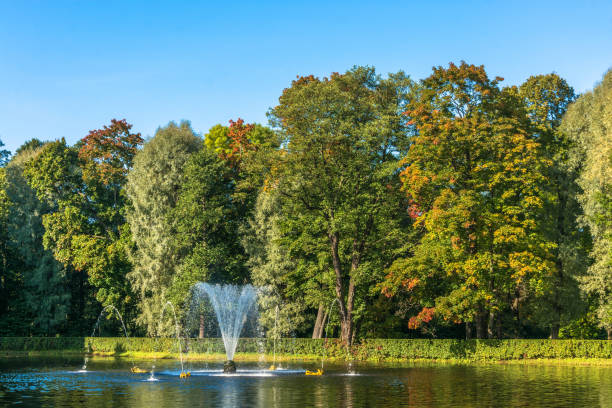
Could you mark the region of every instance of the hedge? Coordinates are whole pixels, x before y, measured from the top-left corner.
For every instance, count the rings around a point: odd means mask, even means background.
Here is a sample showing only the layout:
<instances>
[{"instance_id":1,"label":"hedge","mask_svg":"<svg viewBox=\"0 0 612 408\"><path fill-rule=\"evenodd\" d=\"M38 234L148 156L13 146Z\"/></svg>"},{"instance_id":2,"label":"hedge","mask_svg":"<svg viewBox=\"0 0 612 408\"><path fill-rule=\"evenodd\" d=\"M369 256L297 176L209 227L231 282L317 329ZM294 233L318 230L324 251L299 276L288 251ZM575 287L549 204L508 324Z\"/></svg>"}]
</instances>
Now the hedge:
<instances>
[{"instance_id":1,"label":"hedge","mask_svg":"<svg viewBox=\"0 0 612 408\"><path fill-rule=\"evenodd\" d=\"M105 353L122 351L133 352L167 352L178 353L178 343L176 338L88 338L84 338L84 348L91 352L101 352ZM321 355L325 354L324 340L316 339L301 339L281 339L276 342L276 352L280 354L301 355ZM225 353L223 342L220 338L212 338L208 339L181 339L180 344L183 352L190 353ZM274 341L270 339L243 338L239 341L236 352L241 353L272 353L274 349Z\"/></svg>"},{"instance_id":2,"label":"hedge","mask_svg":"<svg viewBox=\"0 0 612 408\"><path fill-rule=\"evenodd\" d=\"M337 339L324 340L320 339L286 338L276 341L276 354L288 356L325 356L337 358L353 358L359 360L457 359L478 360L493 360L590 358L605 359L612 358L612 341L604 340L550 340L546 339L488 340L418 339L366 339L354 346L348 352ZM68 337L0 337L0 351L65 351L99 353L114 353L135 352L148 353L155 352L178 353L177 340L172 338L132 338ZM193 353L224 353L223 343L221 339L181 339L182 352ZM258 339L246 338L239 341L236 353L273 353L274 341L267 339Z\"/></svg>"},{"instance_id":3,"label":"hedge","mask_svg":"<svg viewBox=\"0 0 612 408\"><path fill-rule=\"evenodd\" d=\"M588 358L612 358L612 341L604 340L577 340L573 339L561 340L537 339L516 339L500 340L488 339L484 340L422 339L399 340L391 339L366 339L352 351L355 358L371 360L400 359L454 359L487 360L547 359Z\"/></svg>"},{"instance_id":4,"label":"hedge","mask_svg":"<svg viewBox=\"0 0 612 408\"><path fill-rule=\"evenodd\" d=\"M134 337L130 338L86 337L0 337L0 351L71 351L95 353L109 353L140 352L144 353L163 352L178 353L178 343L176 338L148 338ZM277 354L304 355L324 355L326 349L324 345L325 340L317 339L289 338L276 341L276 350ZM225 353L223 342L220 338L200 339L185 339L180 339L180 345L183 352L202 353ZM238 342L237 353L272 353L274 349L274 341L270 339L263 339L243 338ZM329 349L333 341L329 341Z\"/></svg>"}]
</instances>

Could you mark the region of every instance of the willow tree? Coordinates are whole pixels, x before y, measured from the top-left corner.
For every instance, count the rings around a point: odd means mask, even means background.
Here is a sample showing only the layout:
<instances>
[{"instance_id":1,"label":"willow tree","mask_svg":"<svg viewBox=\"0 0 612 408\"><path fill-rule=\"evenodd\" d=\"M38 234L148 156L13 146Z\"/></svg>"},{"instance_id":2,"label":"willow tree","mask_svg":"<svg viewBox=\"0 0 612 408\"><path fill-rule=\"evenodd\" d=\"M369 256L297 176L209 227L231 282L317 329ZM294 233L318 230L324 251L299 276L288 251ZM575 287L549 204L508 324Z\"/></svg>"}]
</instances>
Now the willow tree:
<instances>
[{"instance_id":1,"label":"willow tree","mask_svg":"<svg viewBox=\"0 0 612 408\"><path fill-rule=\"evenodd\" d=\"M562 128L575 143L573 162L579 172L578 184L582 189L580 201L584 214L582 221L590 229L593 241L591 256L593 261L582 281L584 289L598 298L598 316L601 326L607 330L608 338L612 338L612 221L612 150L612 71L608 71L601 82L590 92L583 94L569 109L563 120Z\"/></svg>"},{"instance_id":2,"label":"willow tree","mask_svg":"<svg viewBox=\"0 0 612 408\"><path fill-rule=\"evenodd\" d=\"M500 334L500 313L520 300L523 291L543 291L543 278L550 273L552 265L550 252L554 245L546 239L542 224L544 207L543 198L546 179L541 172L549 163L540 155L538 143L530 138L528 123L514 89L501 90L498 85L501 78L490 79L482 66L474 66L463 63L434 69L432 75L423 81L418 96L409 106L406 113L417 132L408 153L404 158L405 168L401 175L404 190L410 200L416 228L422 236L411 257L400 261L392 267L384 287L389 295L401 287L415 293L423 308L411 321L413 328L437 315L456 323L475 324L477 338Z\"/></svg>"},{"instance_id":3,"label":"willow tree","mask_svg":"<svg viewBox=\"0 0 612 408\"><path fill-rule=\"evenodd\" d=\"M131 203L127 210L126 218L131 229L135 248L131 253L134 266L127 276L138 296L138 304L139 312L137 322L146 328L149 334L157 334L159 314L167 299L167 293L181 260L173 244L173 233L177 220L170 215L176 205L183 180L184 167L190 156L201 149L202 141L193 131L189 122L182 122L178 125L171 121L167 126L158 129L154 137L147 142L134 158L134 165L128 176L126 191Z\"/></svg>"},{"instance_id":4,"label":"willow tree","mask_svg":"<svg viewBox=\"0 0 612 408\"><path fill-rule=\"evenodd\" d=\"M342 74L332 74L330 78L319 79L312 76L297 79L280 95L279 104L269 112L271 120L284 137L283 151L272 164L272 182L280 195L286 198L280 211L286 223L298 234L310 233L325 244L304 248L313 256L328 260L328 266L333 272L333 295L337 301L340 314L342 340L350 345L354 339L356 313L360 318L367 310L367 302L371 299L373 286L382 280L382 272L394 255L394 250L405 243L404 225L407 217L401 206L398 172L399 154L407 143L405 120L401 113L407 100L411 81L400 72L383 79L372 68L357 67Z\"/></svg>"}]
</instances>

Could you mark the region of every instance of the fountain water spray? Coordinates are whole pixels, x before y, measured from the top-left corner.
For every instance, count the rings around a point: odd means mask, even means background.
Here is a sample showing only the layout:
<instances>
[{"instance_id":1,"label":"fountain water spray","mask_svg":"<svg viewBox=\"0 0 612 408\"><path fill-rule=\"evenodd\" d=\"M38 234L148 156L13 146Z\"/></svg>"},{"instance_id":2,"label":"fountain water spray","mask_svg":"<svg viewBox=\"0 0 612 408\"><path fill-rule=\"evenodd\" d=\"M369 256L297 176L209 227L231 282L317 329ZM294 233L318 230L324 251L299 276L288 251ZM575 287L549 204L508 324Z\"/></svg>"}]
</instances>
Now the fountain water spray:
<instances>
[{"instance_id":1,"label":"fountain water spray","mask_svg":"<svg viewBox=\"0 0 612 408\"><path fill-rule=\"evenodd\" d=\"M322 371L324 367L324 363L327 357L327 345L328 337L329 325L331 322L332 315L334 305L338 304L339 301L336 297L330 304L327 314L327 322L325 326L325 330L324 351L324 355L321 362L321 369Z\"/></svg>"},{"instance_id":2,"label":"fountain water spray","mask_svg":"<svg viewBox=\"0 0 612 408\"><path fill-rule=\"evenodd\" d=\"M174 305L168 300L163 306L161 314L160 323L163 321L164 314L167 307L170 306L173 314L175 327L175 333L177 341L177 344L179 352L181 368L181 373L184 373L184 365L183 360L182 347L180 339L180 332L175 310Z\"/></svg>"},{"instance_id":3,"label":"fountain water spray","mask_svg":"<svg viewBox=\"0 0 612 408\"><path fill-rule=\"evenodd\" d=\"M334 305L338 305L339 309L339 302L336 297L330 304L328 311L327 323L325 327L325 351L324 356L322 360L321 369L323 369L324 362L327 357L327 345L329 326L332 317L331 314L333 310ZM347 344L345 349L346 351L346 360L349 361L347 370L349 375L354 375L355 371L353 367L353 363L348 344Z\"/></svg>"},{"instance_id":4,"label":"fountain water spray","mask_svg":"<svg viewBox=\"0 0 612 408\"><path fill-rule=\"evenodd\" d=\"M278 335L278 329L277 331L278 323L279 307L278 305L276 306L275 317L274 329L273 348L273 363L271 367L270 366L270 370L276 370L276 343Z\"/></svg>"},{"instance_id":5,"label":"fountain water spray","mask_svg":"<svg viewBox=\"0 0 612 408\"><path fill-rule=\"evenodd\" d=\"M126 328L124 322L120 313L116 307L112 305L106 305L101 311L93 328L92 333L90 337L94 337L97 328L99 330L100 321L105 312L109 309L113 310L120 321L124 332L125 338L129 339ZM81 367L84 372L87 368L88 357L85 357L83 366Z\"/></svg>"},{"instance_id":6,"label":"fountain water spray","mask_svg":"<svg viewBox=\"0 0 612 408\"><path fill-rule=\"evenodd\" d=\"M255 289L252 285L225 285L202 283L195 284L192 295L197 296L199 301L206 295L212 305L218 322L226 353L227 360L224 365L224 372L236 372L236 367L233 359L240 335L249 314L256 302L257 293Z\"/></svg>"}]
</instances>

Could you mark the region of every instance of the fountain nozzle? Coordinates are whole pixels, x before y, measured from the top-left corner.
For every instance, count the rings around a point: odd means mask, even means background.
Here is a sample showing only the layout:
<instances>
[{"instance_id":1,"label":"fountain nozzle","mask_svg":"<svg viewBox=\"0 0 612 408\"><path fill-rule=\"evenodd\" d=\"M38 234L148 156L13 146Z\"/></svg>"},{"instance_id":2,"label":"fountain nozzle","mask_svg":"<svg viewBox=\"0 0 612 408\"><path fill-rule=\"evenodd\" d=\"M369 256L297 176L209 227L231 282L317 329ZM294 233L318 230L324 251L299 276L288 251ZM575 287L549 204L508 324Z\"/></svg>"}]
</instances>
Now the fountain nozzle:
<instances>
[{"instance_id":1,"label":"fountain nozzle","mask_svg":"<svg viewBox=\"0 0 612 408\"><path fill-rule=\"evenodd\" d=\"M236 371L236 366L234 361L232 360L227 360L224 364L223 372L226 373L235 373Z\"/></svg>"}]
</instances>

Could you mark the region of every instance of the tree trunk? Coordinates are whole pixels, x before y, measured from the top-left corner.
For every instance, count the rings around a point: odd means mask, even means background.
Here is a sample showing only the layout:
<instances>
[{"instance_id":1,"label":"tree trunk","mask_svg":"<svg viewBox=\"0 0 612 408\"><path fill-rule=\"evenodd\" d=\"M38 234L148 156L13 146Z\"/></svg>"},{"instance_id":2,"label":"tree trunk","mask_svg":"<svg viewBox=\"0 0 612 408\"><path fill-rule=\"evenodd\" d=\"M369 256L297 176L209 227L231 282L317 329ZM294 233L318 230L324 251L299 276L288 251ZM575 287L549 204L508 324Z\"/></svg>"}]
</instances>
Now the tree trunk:
<instances>
[{"instance_id":1,"label":"tree trunk","mask_svg":"<svg viewBox=\"0 0 612 408\"><path fill-rule=\"evenodd\" d=\"M484 314L484 312L481 307L481 309L477 312L475 320L476 328L476 337L477 339L481 339L485 338Z\"/></svg>"},{"instance_id":2,"label":"tree trunk","mask_svg":"<svg viewBox=\"0 0 612 408\"><path fill-rule=\"evenodd\" d=\"M326 329L326 325L330 316L329 315L329 308L327 311L326 309L321 323L320 332L320 338L323 338L323 336L327 337Z\"/></svg>"},{"instance_id":3,"label":"tree trunk","mask_svg":"<svg viewBox=\"0 0 612 408\"><path fill-rule=\"evenodd\" d=\"M361 319L358 319L356 323L354 324L352 336L351 340L351 344L354 344L355 342L357 332L358 333L361 323Z\"/></svg>"},{"instance_id":4,"label":"tree trunk","mask_svg":"<svg viewBox=\"0 0 612 408\"><path fill-rule=\"evenodd\" d=\"M608 340L612 340L612 328L608 328L607 331L607 338Z\"/></svg>"},{"instance_id":5,"label":"tree trunk","mask_svg":"<svg viewBox=\"0 0 612 408\"><path fill-rule=\"evenodd\" d=\"M322 332L323 322L325 310L323 303L320 303L318 309L317 315L312 335L313 340L314 339L320 339L322 336Z\"/></svg>"},{"instance_id":6,"label":"tree trunk","mask_svg":"<svg viewBox=\"0 0 612 408\"><path fill-rule=\"evenodd\" d=\"M520 338L521 326L519 307L519 293L517 288L516 295L513 300L511 308L514 316L514 319L516 323L514 326L514 338L516 339Z\"/></svg>"},{"instance_id":7,"label":"tree trunk","mask_svg":"<svg viewBox=\"0 0 612 408\"><path fill-rule=\"evenodd\" d=\"M493 339L494 337L495 314L494 312L490 311L489 314L488 318L487 331L487 336L489 339Z\"/></svg>"},{"instance_id":8,"label":"tree trunk","mask_svg":"<svg viewBox=\"0 0 612 408\"><path fill-rule=\"evenodd\" d=\"M348 346L352 345L354 329L354 324L352 316L352 312L354 303L355 286L353 278L351 277L349 282L349 286L347 295L346 316L342 323L342 340Z\"/></svg>"},{"instance_id":9,"label":"tree trunk","mask_svg":"<svg viewBox=\"0 0 612 408\"><path fill-rule=\"evenodd\" d=\"M204 320L204 315L202 314L200 314L200 318L199 333L199 338L204 338L204 327L205 329Z\"/></svg>"},{"instance_id":10,"label":"tree trunk","mask_svg":"<svg viewBox=\"0 0 612 408\"><path fill-rule=\"evenodd\" d=\"M472 337L472 327L470 322L466 322L465 325L465 336L466 340L470 340Z\"/></svg>"},{"instance_id":11,"label":"tree trunk","mask_svg":"<svg viewBox=\"0 0 612 408\"><path fill-rule=\"evenodd\" d=\"M341 324L341 339L346 342L350 342L352 331L352 319L346 306L344 298L344 283L342 273L341 264L338 251L339 239L338 232L329 233L330 246L333 266L335 274L335 291L338 302Z\"/></svg>"},{"instance_id":12,"label":"tree trunk","mask_svg":"<svg viewBox=\"0 0 612 408\"><path fill-rule=\"evenodd\" d=\"M348 346L352 345L354 326L352 315L354 304L355 288L355 282L353 277L359 268L361 256L365 246L365 241L353 240L352 248L351 265L349 275L348 289L346 295L346 303L344 296L344 285L345 279L343 275L338 249L339 241L338 232L328 234L330 242L332 259L335 275L335 286L341 318L341 340Z\"/></svg>"},{"instance_id":13,"label":"tree trunk","mask_svg":"<svg viewBox=\"0 0 612 408\"><path fill-rule=\"evenodd\" d=\"M503 337L502 328L502 323L501 314L498 314L496 321L497 338L500 339L504 338Z\"/></svg>"},{"instance_id":14,"label":"tree trunk","mask_svg":"<svg viewBox=\"0 0 612 408\"><path fill-rule=\"evenodd\" d=\"M558 323L554 323L551 327L550 335L550 339L557 339L559 338L559 334L560 326Z\"/></svg>"}]
</instances>

